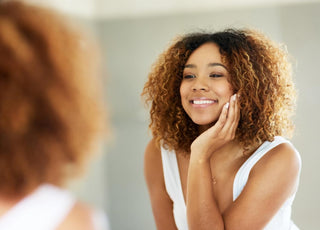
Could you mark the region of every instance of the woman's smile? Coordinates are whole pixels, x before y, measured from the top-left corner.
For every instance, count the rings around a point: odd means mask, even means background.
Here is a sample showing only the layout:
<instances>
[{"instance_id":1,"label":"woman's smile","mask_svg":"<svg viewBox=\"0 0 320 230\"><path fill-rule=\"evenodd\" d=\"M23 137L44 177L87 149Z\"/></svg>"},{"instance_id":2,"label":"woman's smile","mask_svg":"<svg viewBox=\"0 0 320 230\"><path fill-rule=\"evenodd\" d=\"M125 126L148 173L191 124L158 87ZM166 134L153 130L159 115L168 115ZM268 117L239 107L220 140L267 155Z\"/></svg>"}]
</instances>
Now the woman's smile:
<instances>
[{"instance_id":1,"label":"woman's smile","mask_svg":"<svg viewBox=\"0 0 320 230\"><path fill-rule=\"evenodd\" d=\"M192 107L199 108L205 108L207 107L218 103L218 101L216 100L211 99L207 98L195 98L191 100L190 99L190 103L194 106Z\"/></svg>"}]
</instances>

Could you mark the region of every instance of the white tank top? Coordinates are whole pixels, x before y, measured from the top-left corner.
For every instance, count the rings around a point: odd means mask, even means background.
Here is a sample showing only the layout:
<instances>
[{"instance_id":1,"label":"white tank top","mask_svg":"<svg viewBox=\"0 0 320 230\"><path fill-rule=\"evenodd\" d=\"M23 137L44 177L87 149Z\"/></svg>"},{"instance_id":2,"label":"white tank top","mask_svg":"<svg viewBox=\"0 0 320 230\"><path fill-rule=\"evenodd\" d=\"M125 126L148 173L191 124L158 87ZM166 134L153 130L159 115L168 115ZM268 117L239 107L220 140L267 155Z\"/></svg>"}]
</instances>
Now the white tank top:
<instances>
[{"instance_id":1,"label":"white tank top","mask_svg":"<svg viewBox=\"0 0 320 230\"><path fill-rule=\"evenodd\" d=\"M165 184L167 192L173 203L173 213L176 225L179 230L188 230L186 211L186 207L183 195L180 178L176 155L174 151L168 151L161 147L161 152ZM254 165L269 151L273 148L282 143L288 143L292 145L290 142L282 137L277 136L272 142L265 141L246 161L245 161L236 174L233 185L233 202L240 195L247 182L249 174ZM290 196L264 229L265 230L298 230L291 220L291 208L295 195Z\"/></svg>"},{"instance_id":2,"label":"white tank top","mask_svg":"<svg viewBox=\"0 0 320 230\"><path fill-rule=\"evenodd\" d=\"M41 230L52 230L56 229L59 225L65 218L75 203L75 199L67 192L54 186L45 184L47 185L42 185L31 194L19 202L8 211L4 215L0 217L0 229L11 230L20 230L24 229Z\"/></svg>"},{"instance_id":3,"label":"white tank top","mask_svg":"<svg viewBox=\"0 0 320 230\"><path fill-rule=\"evenodd\" d=\"M0 217L0 230L54 230L59 226L69 213L77 201L68 191L49 184L42 185L31 194L20 201L8 211ZM108 230L109 226L107 218L103 213L94 210L92 218L96 230Z\"/></svg>"}]
</instances>

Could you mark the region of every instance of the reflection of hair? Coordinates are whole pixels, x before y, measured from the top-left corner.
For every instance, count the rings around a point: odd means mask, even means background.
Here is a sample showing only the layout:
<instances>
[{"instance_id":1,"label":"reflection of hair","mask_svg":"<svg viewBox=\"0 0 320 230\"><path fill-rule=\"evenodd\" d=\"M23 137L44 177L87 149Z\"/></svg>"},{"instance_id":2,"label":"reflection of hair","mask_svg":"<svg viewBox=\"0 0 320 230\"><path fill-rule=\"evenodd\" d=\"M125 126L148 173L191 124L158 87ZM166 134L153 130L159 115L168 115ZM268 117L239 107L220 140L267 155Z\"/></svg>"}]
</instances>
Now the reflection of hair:
<instances>
[{"instance_id":1,"label":"reflection of hair","mask_svg":"<svg viewBox=\"0 0 320 230\"><path fill-rule=\"evenodd\" d=\"M271 141L275 135L290 136L293 126L291 118L295 108L295 92L291 74L291 65L288 61L288 56L284 49L256 31L228 29L224 31L211 34L203 33L190 34L179 38L164 52L160 55L153 67L142 93L147 103L151 102L151 108L150 112L151 118L150 127L158 145L161 141L166 148L189 152L192 141L199 135L198 128L185 113L181 104L179 89L181 83L184 66L191 53L204 43L213 42L219 46L223 61L227 64L230 77L229 81L233 88L240 96L241 117L235 138L246 148L260 143L267 140Z\"/></svg>"},{"instance_id":2,"label":"reflection of hair","mask_svg":"<svg viewBox=\"0 0 320 230\"><path fill-rule=\"evenodd\" d=\"M16 2L0 3L0 192L8 194L22 194L45 182L61 185L65 178L80 172L96 135L101 129L103 119L102 102L94 91L93 85L98 72L91 62L93 56L88 51L88 44L82 40L82 35L63 24L60 18L50 11L33 6L29 6Z\"/></svg>"}]
</instances>

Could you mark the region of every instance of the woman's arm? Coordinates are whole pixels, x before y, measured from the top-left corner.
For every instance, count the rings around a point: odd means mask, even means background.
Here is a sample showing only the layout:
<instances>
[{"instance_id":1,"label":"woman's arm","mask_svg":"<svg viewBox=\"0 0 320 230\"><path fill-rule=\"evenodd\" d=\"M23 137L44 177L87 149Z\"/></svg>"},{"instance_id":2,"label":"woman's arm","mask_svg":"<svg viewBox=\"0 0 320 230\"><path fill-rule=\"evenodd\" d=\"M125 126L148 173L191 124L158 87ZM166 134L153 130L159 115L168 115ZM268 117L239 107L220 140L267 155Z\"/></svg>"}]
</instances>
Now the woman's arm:
<instances>
[{"instance_id":1,"label":"woman's arm","mask_svg":"<svg viewBox=\"0 0 320 230\"><path fill-rule=\"evenodd\" d=\"M218 208L215 198L213 194L212 181L210 162L205 161L201 161L190 159L190 163L189 168L187 186L187 213L188 225L190 230L203 230L208 229L212 230L219 229L224 229L224 225L223 220Z\"/></svg>"},{"instance_id":2,"label":"woman's arm","mask_svg":"<svg viewBox=\"0 0 320 230\"><path fill-rule=\"evenodd\" d=\"M296 191L298 184L298 180L300 168L300 158L297 153L290 144L284 143L272 149L260 159L251 171L246 185L240 195L232 205L223 213L223 217L225 225L225 229L263 229L290 196Z\"/></svg>"},{"instance_id":3,"label":"woman's arm","mask_svg":"<svg viewBox=\"0 0 320 230\"><path fill-rule=\"evenodd\" d=\"M290 196L296 191L300 167L300 161L299 157L295 151L290 145L285 143L278 146L269 151L263 158L259 160L252 170L249 176L248 181L240 196L229 206L225 212L221 214L218 209L213 194L210 166L207 162L193 164L190 162L189 170L187 207L189 228L190 230L195 229L199 230L204 229L210 229L245 230L252 229L256 230L263 229Z\"/></svg>"},{"instance_id":4,"label":"woman's arm","mask_svg":"<svg viewBox=\"0 0 320 230\"><path fill-rule=\"evenodd\" d=\"M224 229L224 220L218 208L213 192L212 174L210 164L210 159L213 154L227 143L234 139L239 119L239 110L237 100L237 96L234 95L230 98L230 102L225 105L222 110L219 118L215 125L204 132L191 144L191 153L187 183L187 214L189 229L191 230L198 229L196 230L208 229L212 230L217 229Z\"/></svg>"},{"instance_id":5,"label":"woman's arm","mask_svg":"<svg viewBox=\"0 0 320 230\"><path fill-rule=\"evenodd\" d=\"M144 168L144 172L147 185L149 191L149 195L151 200L152 209L156 224L158 230L177 230L174 220L173 213L173 203L166 191L164 180L161 155L160 149L156 147L154 140L151 140L147 146L145 151Z\"/></svg>"}]
</instances>

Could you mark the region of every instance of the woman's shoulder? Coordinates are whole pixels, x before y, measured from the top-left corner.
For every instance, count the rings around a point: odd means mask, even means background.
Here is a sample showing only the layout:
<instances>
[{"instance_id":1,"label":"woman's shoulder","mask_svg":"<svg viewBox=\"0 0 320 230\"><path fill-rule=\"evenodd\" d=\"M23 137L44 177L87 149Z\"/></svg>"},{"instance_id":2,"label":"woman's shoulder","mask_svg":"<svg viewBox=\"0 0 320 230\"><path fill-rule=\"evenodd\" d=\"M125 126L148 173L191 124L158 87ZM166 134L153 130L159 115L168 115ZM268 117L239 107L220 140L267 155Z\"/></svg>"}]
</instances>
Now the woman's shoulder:
<instances>
[{"instance_id":1,"label":"woman's shoulder","mask_svg":"<svg viewBox=\"0 0 320 230\"><path fill-rule=\"evenodd\" d=\"M297 190L299 182L301 163L299 154L290 142L284 141L279 143L271 148L267 148L268 142L259 150L266 153L258 160L249 173L247 182L241 194L244 196L252 197L257 200L260 200L262 206L268 205L268 203L273 202L272 207L274 210L278 210L288 198L293 196Z\"/></svg>"},{"instance_id":2,"label":"woman's shoulder","mask_svg":"<svg viewBox=\"0 0 320 230\"><path fill-rule=\"evenodd\" d=\"M97 225L95 222L95 210L90 206L89 205L79 201L77 201L65 219L60 225L57 230L67 230L71 229L84 230L99 230L97 229ZM107 223L107 219L105 219L105 226L101 229L106 230L108 229Z\"/></svg>"},{"instance_id":3,"label":"woman's shoulder","mask_svg":"<svg viewBox=\"0 0 320 230\"><path fill-rule=\"evenodd\" d=\"M266 144L266 150L261 160L262 164L272 164L275 166L282 166L287 165L287 167L294 166L299 166L300 168L301 161L299 153L290 141L282 137L278 136L276 137L275 137L273 141ZM260 161L256 164L259 165Z\"/></svg>"},{"instance_id":4,"label":"woman's shoulder","mask_svg":"<svg viewBox=\"0 0 320 230\"><path fill-rule=\"evenodd\" d=\"M149 141L145 150L144 161L144 172L147 183L149 186L155 183L163 180L162 157L161 159L161 148L156 142L154 138Z\"/></svg>"},{"instance_id":5,"label":"woman's shoulder","mask_svg":"<svg viewBox=\"0 0 320 230\"><path fill-rule=\"evenodd\" d=\"M157 144L155 139L153 137L148 143L145 150L144 160L145 162L145 166L152 165L152 166L156 166L160 164L161 164L162 160L161 159L161 148L159 144Z\"/></svg>"},{"instance_id":6,"label":"woman's shoulder","mask_svg":"<svg viewBox=\"0 0 320 230\"><path fill-rule=\"evenodd\" d=\"M269 143L272 146L275 142L279 142L266 151L266 152L260 160L256 164L252 169L251 174L267 174L271 175L270 179L272 180L272 177L274 177L273 180L279 176L288 178L288 180L296 180L299 174L301 166L301 161L300 156L298 152L292 144L292 143L288 141L281 137L277 137L274 141Z\"/></svg>"},{"instance_id":7,"label":"woman's shoulder","mask_svg":"<svg viewBox=\"0 0 320 230\"><path fill-rule=\"evenodd\" d=\"M148 143L145 150L145 154L149 156L149 155L153 156L154 155L159 155L161 152L161 148L159 144L158 145L156 141L153 137Z\"/></svg>"}]
</instances>

